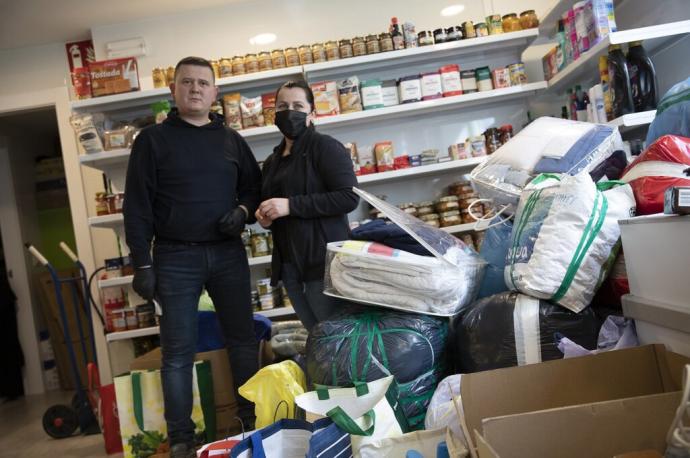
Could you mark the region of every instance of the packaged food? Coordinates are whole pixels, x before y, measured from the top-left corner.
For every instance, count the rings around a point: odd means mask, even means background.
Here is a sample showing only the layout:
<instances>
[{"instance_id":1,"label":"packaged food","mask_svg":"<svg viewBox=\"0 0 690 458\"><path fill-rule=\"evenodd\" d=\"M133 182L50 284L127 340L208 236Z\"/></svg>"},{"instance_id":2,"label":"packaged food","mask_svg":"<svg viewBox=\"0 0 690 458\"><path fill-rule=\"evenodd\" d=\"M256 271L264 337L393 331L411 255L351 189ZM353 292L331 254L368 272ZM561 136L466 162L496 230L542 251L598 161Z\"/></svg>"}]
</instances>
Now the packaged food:
<instances>
[{"instance_id":1,"label":"packaged food","mask_svg":"<svg viewBox=\"0 0 690 458\"><path fill-rule=\"evenodd\" d=\"M363 81L361 85L362 105L365 110L380 108L384 107L381 81L377 79L373 79L371 80Z\"/></svg>"},{"instance_id":2,"label":"packaged food","mask_svg":"<svg viewBox=\"0 0 690 458\"><path fill-rule=\"evenodd\" d=\"M421 155L411 155L413 156L409 156L410 166L413 167L417 167L422 165L421 160Z\"/></svg>"},{"instance_id":3,"label":"packaged food","mask_svg":"<svg viewBox=\"0 0 690 458\"><path fill-rule=\"evenodd\" d=\"M382 172L392 170L394 170L394 154L393 145L391 141L386 141L374 144L374 150L378 172Z\"/></svg>"},{"instance_id":4,"label":"packaged food","mask_svg":"<svg viewBox=\"0 0 690 458\"><path fill-rule=\"evenodd\" d=\"M94 123L93 116L90 114L75 114L70 117L70 122L77 136L79 143L87 154L98 153L103 151L103 144Z\"/></svg>"},{"instance_id":5,"label":"packaged food","mask_svg":"<svg viewBox=\"0 0 690 458\"><path fill-rule=\"evenodd\" d=\"M506 67L502 68L497 68L492 71L492 79L494 88L497 89L503 88L511 86L510 73L509 68Z\"/></svg>"},{"instance_id":6,"label":"packaged food","mask_svg":"<svg viewBox=\"0 0 690 458\"><path fill-rule=\"evenodd\" d=\"M123 256L121 257L122 263L122 273L124 276L133 275L134 273L134 268L132 262L131 256L127 255L128 256Z\"/></svg>"},{"instance_id":7,"label":"packaged food","mask_svg":"<svg viewBox=\"0 0 690 458\"><path fill-rule=\"evenodd\" d=\"M335 41L327 41L324 46L327 60L331 61L340 59L340 55L338 43Z\"/></svg>"},{"instance_id":8,"label":"packaged food","mask_svg":"<svg viewBox=\"0 0 690 458\"><path fill-rule=\"evenodd\" d=\"M477 84L475 72L474 70L466 70L461 72L461 82L463 93L467 94L477 92Z\"/></svg>"},{"instance_id":9,"label":"packaged food","mask_svg":"<svg viewBox=\"0 0 690 458\"><path fill-rule=\"evenodd\" d=\"M524 65L521 61L510 65L509 68L510 73L511 85L521 85L527 83L527 78Z\"/></svg>"},{"instance_id":10,"label":"packaged food","mask_svg":"<svg viewBox=\"0 0 690 458\"><path fill-rule=\"evenodd\" d=\"M446 30L443 28L438 28L433 31L433 36L435 45L436 44L445 43L447 40L448 42L447 37Z\"/></svg>"},{"instance_id":11,"label":"packaged food","mask_svg":"<svg viewBox=\"0 0 690 458\"><path fill-rule=\"evenodd\" d=\"M417 216L421 218L427 215L434 214L435 212L433 205L422 205L422 203L419 203L417 207Z\"/></svg>"},{"instance_id":12,"label":"packaged food","mask_svg":"<svg viewBox=\"0 0 690 458\"><path fill-rule=\"evenodd\" d=\"M300 59L299 54L297 48L290 47L285 49L284 53L286 65L287 67L300 66Z\"/></svg>"},{"instance_id":13,"label":"packaged food","mask_svg":"<svg viewBox=\"0 0 690 458\"><path fill-rule=\"evenodd\" d=\"M448 147L448 153L452 160L468 159L468 154L464 143L457 144L453 144Z\"/></svg>"},{"instance_id":14,"label":"packaged food","mask_svg":"<svg viewBox=\"0 0 690 458\"><path fill-rule=\"evenodd\" d=\"M484 132L484 136L486 141L487 151L488 154L492 154L501 146L500 135L500 131L496 128L489 128Z\"/></svg>"},{"instance_id":15,"label":"packaged food","mask_svg":"<svg viewBox=\"0 0 690 458\"><path fill-rule=\"evenodd\" d=\"M463 93L460 75L460 68L457 64L452 64L441 67L440 70L442 89L442 93L444 97L459 95Z\"/></svg>"},{"instance_id":16,"label":"packaged food","mask_svg":"<svg viewBox=\"0 0 690 458\"><path fill-rule=\"evenodd\" d=\"M477 37L476 30L474 25L472 21L467 21L462 24L462 25L464 33L464 37L467 38L473 38Z\"/></svg>"},{"instance_id":17,"label":"packaged food","mask_svg":"<svg viewBox=\"0 0 690 458\"><path fill-rule=\"evenodd\" d=\"M467 233L461 235L460 238L463 242L466 245L476 250L476 248L474 244L474 241L471 234Z\"/></svg>"},{"instance_id":18,"label":"packaged food","mask_svg":"<svg viewBox=\"0 0 690 458\"><path fill-rule=\"evenodd\" d=\"M211 60L210 63L212 67L214 75L214 78L217 79L221 78L220 73L220 65L218 60Z\"/></svg>"},{"instance_id":19,"label":"packaged food","mask_svg":"<svg viewBox=\"0 0 690 458\"><path fill-rule=\"evenodd\" d=\"M212 104L210 108L210 112L213 113L220 115L218 116L223 116L223 106L221 100L217 100L212 103Z\"/></svg>"},{"instance_id":20,"label":"packaged food","mask_svg":"<svg viewBox=\"0 0 690 458\"><path fill-rule=\"evenodd\" d=\"M459 204L457 196L446 196L439 199L435 204L435 208L438 213L445 213L451 211L459 210Z\"/></svg>"},{"instance_id":21,"label":"packaged food","mask_svg":"<svg viewBox=\"0 0 690 458\"><path fill-rule=\"evenodd\" d=\"M224 78L232 76L232 59L230 58L225 57L220 60L219 65L219 70L221 79L222 78Z\"/></svg>"},{"instance_id":22,"label":"packaged food","mask_svg":"<svg viewBox=\"0 0 690 458\"><path fill-rule=\"evenodd\" d=\"M390 33L382 33L378 36L381 52L386 52L395 50L394 49L394 45L392 37Z\"/></svg>"},{"instance_id":23,"label":"packaged food","mask_svg":"<svg viewBox=\"0 0 690 458\"><path fill-rule=\"evenodd\" d=\"M477 37L482 37L487 36L489 35L489 31L488 27L485 23L481 22L483 23L477 23L475 26L475 33Z\"/></svg>"},{"instance_id":24,"label":"packaged food","mask_svg":"<svg viewBox=\"0 0 690 458\"><path fill-rule=\"evenodd\" d=\"M269 51L264 51L258 54L258 60L260 72L261 71L273 70L273 64L271 55Z\"/></svg>"},{"instance_id":25,"label":"packaged food","mask_svg":"<svg viewBox=\"0 0 690 458\"><path fill-rule=\"evenodd\" d=\"M248 74L259 72L259 65L258 60L256 54L249 53L244 58L245 72Z\"/></svg>"},{"instance_id":26,"label":"packaged food","mask_svg":"<svg viewBox=\"0 0 690 458\"><path fill-rule=\"evenodd\" d=\"M493 89L491 78L491 73L488 66L480 67L475 70L475 74L477 85L478 91L488 91Z\"/></svg>"},{"instance_id":27,"label":"packaged food","mask_svg":"<svg viewBox=\"0 0 690 458\"><path fill-rule=\"evenodd\" d=\"M92 94L91 89L91 85L90 74L87 67L79 67L74 69L71 73L71 77L72 83L74 89L75 97L80 100L85 99L91 98Z\"/></svg>"},{"instance_id":28,"label":"packaged food","mask_svg":"<svg viewBox=\"0 0 690 458\"><path fill-rule=\"evenodd\" d=\"M268 126L275 124L275 108L276 100L275 93L272 92L261 95L262 103L262 108L264 119L264 125Z\"/></svg>"},{"instance_id":29,"label":"packaged food","mask_svg":"<svg viewBox=\"0 0 690 458\"><path fill-rule=\"evenodd\" d=\"M154 88L163 88L167 87L166 75L165 68L157 67L152 70L152 77Z\"/></svg>"},{"instance_id":30,"label":"packaged food","mask_svg":"<svg viewBox=\"0 0 690 458\"><path fill-rule=\"evenodd\" d=\"M380 53L381 51L380 43L377 35L367 35L366 40L367 54L373 54Z\"/></svg>"},{"instance_id":31,"label":"packaged food","mask_svg":"<svg viewBox=\"0 0 690 458\"><path fill-rule=\"evenodd\" d=\"M399 103L397 85L395 80L386 80L382 82L382 93L383 103L384 107L392 106L400 104Z\"/></svg>"},{"instance_id":32,"label":"packaged food","mask_svg":"<svg viewBox=\"0 0 690 458\"><path fill-rule=\"evenodd\" d=\"M268 295L273 293L273 288L271 285L271 279L269 278L263 278L256 281L257 289L257 291L260 296Z\"/></svg>"},{"instance_id":33,"label":"packaged food","mask_svg":"<svg viewBox=\"0 0 690 458\"><path fill-rule=\"evenodd\" d=\"M428 72L421 75L422 96L422 100L429 100L443 97L443 92L441 80L441 76L439 72Z\"/></svg>"},{"instance_id":34,"label":"packaged food","mask_svg":"<svg viewBox=\"0 0 690 458\"><path fill-rule=\"evenodd\" d=\"M362 175L374 173L376 172L376 160L374 154L373 148L370 146L365 146L361 147L358 147L357 152L360 169L360 174Z\"/></svg>"},{"instance_id":35,"label":"packaged food","mask_svg":"<svg viewBox=\"0 0 690 458\"><path fill-rule=\"evenodd\" d=\"M110 214L106 194L105 192L96 192L95 197L96 206L95 208L97 216L102 216Z\"/></svg>"},{"instance_id":36,"label":"packaged food","mask_svg":"<svg viewBox=\"0 0 690 458\"><path fill-rule=\"evenodd\" d=\"M348 58L353 57L353 49L352 42L348 39L342 39L339 43L339 49L340 57L343 58Z\"/></svg>"},{"instance_id":37,"label":"packaged food","mask_svg":"<svg viewBox=\"0 0 690 458\"><path fill-rule=\"evenodd\" d=\"M120 332L128 330L126 324L124 308L112 310L111 314L112 332Z\"/></svg>"},{"instance_id":38,"label":"packaged food","mask_svg":"<svg viewBox=\"0 0 690 458\"><path fill-rule=\"evenodd\" d=\"M272 64L274 69L286 68L287 64L284 52L282 49L273 49L271 53Z\"/></svg>"},{"instance_id":39,"label":"packaged food","mask_svg":"<svg viewBox=\"0 0 690 458\"><path fill-rule=\"evenodd\" d=\"M327 58L324 44L319 43L316 43L311 46L313 62L315 63L326 62Z\"/></svg>"},{"instance_id":40,"label":"packaged food","mask_svg":"<svg viewBox=\"0 0 690 458\"><path fill-rule=\"evenodd\" d=\"M422 31L417 34L417 39L419 46L425 46L432 45L434 44L434 40L433 35L430 31Z\"/></svg>"},{"instance_id":41,"label":"packaged food","mask_svg":"<svg viewBox=\"0 0 690 458\"><path fill-rule=\"evenodd\" d=\"M244 128L260 127L264 126L264 121L262 105L262 97L260 96L252 98L242 96L240 108L241 108L242 124Z\"/></svg>"},{"instance_id":42,"label":"packaged food","mask_svg":"<svg viewBox=\"0 0 690 458\"><path fill-rule=\"evenodd\" d=\"M398 80L398 90L401 103L410 103L420 101L422 96L421 87L421 81L419 75L412 75L403 77Z\"/></svg>"},{"instance_id":43,"label":"packaged food","mask_svg":"<svg viewBox=\"0 0 690 458\"><path fill-rule=\"evenodd\" d=\"M134 129L130 126L125 126L124 128L116 130L104 131L104 149L107 151L118 149L130 148L132 143L132 134Z\"/></svg>"},{"instance_id":44,"label":"packaged food","mask_svg":"<svg viewBox=\"0 0 690 458\"><path fill-rule=\"evenodd\" d=\"M418 46L417 33L416 35L415 25L411 22L408 21L403 24L403 31L405 46L405 48L414 48Z\"/></svg>"},{"instance_id":45,"label":"packaged food","mask_svg":"<svg viewBox=\"0 0 690 458\"><path fill-rule=\"evenodd\" d=\"M686 215L690 214L690 187L686 186L672 186L667 188L664 194L664 214L670 214Z\"/></svg>"},{"instance_id":46,"label":"packaged food","mask_svg":"<svg viewBox=\"0 0 690 458\"><path fill-rule=\"evenodd\" d=\"M359 111L362 111L362 98L360 97L359 84L359 79L355 76L337 82L339 102L341 113L347 113Z\"/></svg>"},{"instance_id":47,"label":"packaged food","mask_svg":"<svg viewBox=\"0 0 690 458\"><path fill-rule=\"evenodd\" d=\"M358 152L356 143L350 142L344 144L345 148L349 151L352 162L355 175L361 175L359 160L358 156Z\"/></svg>"},{"instance_id":48,"label":"packaged food","mask_svg":"<svg viewBox=\"0 0 690 458\"><path fill-rule=\"evenodd\" d=\"M168 66L166 70L166 83L169 87L170 84L175 82L175 67L171 66Z\"/></svg>"},{"instance_id":49,"label":"packaged food","mask_svg":"<svg viewBox=\"0 0 690 458\"><path fill-rule=\"evenodd\" d=\"M298 48L299 59L301 64L305 65L313 63L313 56L311 47L308 45L303 45Z\"/></svg>"},{"instance_id":50,"label":"packaged food","mask_svg":"<svg viewBox=\"0 0 690 458\"><path fill-rule=\"evenodd\" d=\"M460 214L460 212L456 210L457 211L451 211L443 213L439 215L439 219L440 227L446 227L458 225L462 224L462 220Z\"/></svg>"},{"instance_id":51,"label":"packaged food","mask_svg":"<svg viewBox=\"0 0 690 458\"><path fill-rule=\"evenodd\" d=\"M504 15L502 19L502 27L504 33L513 32L523 30L519 19L516 13L509 13L511 14Z\"/></svg>"},{"instance_id":52,"label":"packaged food","mask_svg":"<svg viewBox=\"0 0 690 458\"><path fill-rule=\"evenodd\" d=\"M253 257L257 257L266 256L270 254L267 239L265 233L256 233L251 235L251 243L252 253Z\"/></svg>"},{"instance_id":53,"label":"packaged food","mask_svg":"<svg viewBox=\"0 0 690 458\"><path fill-rule=\"evenodd\" d=\"M501 16L498 14L494 14L486 17L486 23L490 35L500 34L504 33Z\"/></svg>"},{"instance_id":54,"label":"packaged food","mask_svg":"<svg viewBox=\"0 0 690 458\"><path fill-rule=\"evenodd\" d=\"M403 156L398 156L394 158L394 169L396 170L408 168L410 167L409 156L407 155L401 155Z\"/></svg>"},{"instance_id":55,"label":"packaged food","mask_svg":"<svg viewBox=\"0 0 690 458\"><path fill-rule=\"evenodd\" d=\"M522 29L535 28L539 26L539 20L534 10L527 10L520 13L520 18L519 18Z\"/></svg>"},{"instance_id":56,"label":"packaged food","mask_svg":"<svg viewBox=\"0 0 690 458\"><path fill-rule=\"evenodd\" d=\"M88 63L88 69L90 74L91 86L91 92L94 97L123 93L140 90L137 61L134 57L129 58L113 59Z\"/></svg>"},{"instance_id":57,"label":"packaged food","mask_svg":"<svg viewBox=\"0 0 690 458\"><path fill-rule=\"evenodd\" d=\"M171 109L170 102L167 100L162 100L152 104L151 107L152 112L153 112L156 124L162 123L166 118Z\"/></svg>"},{"instance_id":58,"label":"packaged food","mask_svg":"<svg viewBox=\"0 0 690 458\"><path fill-rule=\"evenodd\" d=\"M472 156L477 157L486 156L487 154L485 140L483 136L475 136L470 138L470 140L472 151Z\"/></svg>"},{"instance_id":59,"label":"packaged food","mask_svg":"<svg viewBox=\"0 0 690 458\"><path fill-rule=\"evenodd\" d=\"M127 330L138 329L138 321L135 307L128 307L124 309L125 321Z\"/></svg>"},{"instance_id":60,"label":"packaged food","mask_svg":"<svg viewBox=\"0 0 690 458\"><path fill-rule=\"evenodd\" d=\"M508 142L513 136L513 130L512 125L508 124L504 125L499 128L501 145L502 145Z\"/></svg>"},{"instance_id":61,"label":"packaged food","mask_svg":"<svg viewBox=\"0 0 690 458\"><path fill-rule=\"evenodd\" d=\"M140 328L152 327L156 325L155 320L155 310L153 304L141 304L136 307L137 320Z\"/></svg>"},{"instance_id":62,"label":"packaged food","mask_svg":"<svg viewBox=\"0 0 690 458\"><path fill-rule=\"evenodd\" d=\"M354 57L365 55L367 54L366 42L364 37L355 37L352 41L353 55Z\"/></svg>"},{"instance_id":63,"label":"packaged food","mask_svg":"<svg viewBox=\"0 0 690 458\"><path fill-rule=\"evenodd\" d=\"M459 26L452 26L446 29L446 37L447 41L458 41L462 39L463 39L463 29Z\"/></svg>"},{"instance_id":64,"label":"packaged food","mask_svg":"<svg viewBox=\"0 0 690 458\"><path fill-rule=\"evenodd\" d=\"M223 106L226 126L236 130L241 130L243 126L242 127L241 100L241 93L231 93L223 96Z\"/></svg>"},{"instance_id":65,"label":"packaged food","mask_svg":"<svg viewBox=\"0 0 690 458\"><path fill-rule=\"evenodd\" d=\"M337 90L337 85L335 81L325 81L312 84L311 88L314 94L316 115L319 117L336 115L340 114Z\"/></svg>"}]
</instances>

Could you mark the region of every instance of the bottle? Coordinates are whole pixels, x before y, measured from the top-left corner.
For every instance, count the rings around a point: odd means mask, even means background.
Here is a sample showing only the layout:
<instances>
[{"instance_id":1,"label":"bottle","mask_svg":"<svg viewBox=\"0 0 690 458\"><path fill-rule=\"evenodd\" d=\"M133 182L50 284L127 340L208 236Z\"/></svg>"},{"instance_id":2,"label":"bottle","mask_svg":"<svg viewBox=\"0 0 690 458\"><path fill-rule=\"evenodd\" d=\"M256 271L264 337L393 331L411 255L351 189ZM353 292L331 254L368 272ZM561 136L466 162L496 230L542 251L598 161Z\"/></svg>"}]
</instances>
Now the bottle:
<instances>
[{"instance_id":1,"label":"bottle","mask_svg":"<svg viewBox=\"0 0 690 458\"><path fill-rule=\"evenodd\" d=\"M612 106L612 114L614 118L630 113L634 113L634 107L627 62L620 45L610 45L608 59L609 87Z\"/></svg>"},{"instance_id":2,"label":"bottle","mask_svg":"<svg viewBox=\"0 0 690 458\"><path fill-rule=\"evenodd\" d=\"M580 85L576 85L575 89L576 99L576 120L578 121L587 122L587 104L589 100L586 94L582 90Z\"/></svg>"},{"instance_id":3,"label":"bottle","mask_svg":"<svg viewBox=\"0 0 690 458\"><path fill-rule=\"evenodd\" d=\"M391 24L389 29L393 42L393 46L394 50L405 49L405 42L404 37L400 30L397 17L392 17Z\"/></svg>"},{"instance_id":4,"label":"bottle","mask_svg":"<svg viewBox=\"0 0 690 458\"><path fill-rule=\"evenodd\" d=\"M573 120L577 120L577 96L573 89L568 89L567 94L568 92L569 102L569 107L570 119Z\"/></svg>"},{"instance_id":5,"label":"bottle","mask_svg":"<svg viewBox=\"0 0 690 458\"><path fill-rule=\"evenodd\" d=\"M655 70L652 61L647 55L640 41L629 43L627 61L630 79L630 84L635 112L639 112L656 109L658 100L658 82Z\"/></svg>"},{"instance_id":6,"label":"bottle","mask_svg":"<svg viewBox=\"0 0 690 458\"><path fill-rule=\"evenodd\" d=\"M569 119L569 116L568 111L566 106L562 106L561 109L561 118L564 119Z\"/></svg>"},{"instance_id":7,"label":"bottle","mask_svg":"<svg viewBox=\"0 0 690 458\"><path fill-rule=\"evenodd\" d=\"M600 119L600 122L609 121L613 119L611 97L609 80L608 65L608 56L600 56L599 63L599 69L601 90L603 95L604 110L607 117Z\"/></svg>"}]
</instances>

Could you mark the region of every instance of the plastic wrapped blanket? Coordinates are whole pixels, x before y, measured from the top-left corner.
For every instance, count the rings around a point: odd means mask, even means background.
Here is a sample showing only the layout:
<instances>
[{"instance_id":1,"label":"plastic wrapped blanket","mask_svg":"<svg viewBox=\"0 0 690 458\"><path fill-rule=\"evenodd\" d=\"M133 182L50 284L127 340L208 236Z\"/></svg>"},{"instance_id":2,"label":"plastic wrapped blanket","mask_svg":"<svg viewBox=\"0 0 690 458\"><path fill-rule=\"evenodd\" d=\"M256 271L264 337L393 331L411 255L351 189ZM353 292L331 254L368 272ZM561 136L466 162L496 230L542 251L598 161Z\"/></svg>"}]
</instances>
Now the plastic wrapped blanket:
<instances>
[{"instance_id":1,"label":"plastic wrapped blanket","mask_svg":"<svg viewBox=\"0 0 690 458\"><path fill-rule=\"evenodd\" d=\"M622 149L622 141L617 128L602 124L594 124L548 117L542 117L533 122L500 148L483 164L474 169L471 174L472 183L482 198L493 199L496 205L510 204L515 208L520 198L521 191L538 173L561 173L574 175L582 171L589 172L610 156L615 150Z\"/></svg>"},{"instance_id":2,"label":"plastic wrapped blanket","mask_svg":"<svg viewBox=\"0 0 690 458\"><path fill-rule=\"evenodd\" d=\"M646 144L650 145L663 135L674 135L690 137L690 77L671 87L661 99L658 104L655 118L649 127L646 139Z\"/></svg>"},{"instance_id":3,"label":"plastic wrapped blanket","mask_svg":"<svg viewBox=\"0 0 690 458\"><path fill-rule=\"evenodd\" d=\"M504 292L478 301L457 317L454 324L455 336L455 355L458 372L467 373L535 363L556 359L560 359L564 356L558 348L558 343L561 337L565 337L588 349L596 346L599 329L599 323L591 307L577 314L558 305L536 299L514 292Z\"/></svg>"},{"instance_id":4,"label":"plastic wrapped blanket","mask_svg":"<svg viewBox=\"0 0 690 458\"><path fill-rule=\"evenodd\" d=\"M690 167L690 138L671 135L664 135L652 144L625 169L621 180L630 184L636 199L638 216L664 212L664 193L670 186L690 186L690 177L684 171Z\"/></svg>"},{"instance_id":5,"label":"plastic wrapped blanket","mask_svg":"<svg viewBox=\"0 0 690 458\"><path fill-rule=\"evenodd\" d=\"M578 313L589 305L597 289L607 274L606 267L612 265L620 236L618 220L634 216L635 202L631 187L617 182L606 182L596 185L586 172L575 176L543 174L538 177L524 189L516 215L506 267L504 271L506 284L512 289L536 298L550 300Z\"/></svg>"},{"instance_id":6,"label":"plastic wrapped blanket","mask_svg":"<svg viewBox=\"0 0 690 458\"><path fill-rule=\"evenodd\" d=\"M445 348L448 330L447 321L429 316L369 309L337 320L321 322L312 330L307 343L307 372L311 383L330 386L351 386L353 382L376 380L385 376L394 375L400 392L400 398L408 421L413 429L423 425L426 408L438 382L445 373Z\"/></svg>"}]
</instances>

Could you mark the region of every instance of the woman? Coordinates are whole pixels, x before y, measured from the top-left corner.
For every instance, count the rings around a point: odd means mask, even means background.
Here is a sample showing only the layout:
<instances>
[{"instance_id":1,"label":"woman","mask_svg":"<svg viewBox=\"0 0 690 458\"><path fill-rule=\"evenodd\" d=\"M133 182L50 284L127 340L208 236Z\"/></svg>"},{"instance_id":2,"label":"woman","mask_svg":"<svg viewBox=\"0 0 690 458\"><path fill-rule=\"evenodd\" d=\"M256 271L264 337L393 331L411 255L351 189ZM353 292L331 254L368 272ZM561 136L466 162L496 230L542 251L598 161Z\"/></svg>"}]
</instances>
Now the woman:
<instances>
[{"instance_id":1,"label":"woman","mask_svg":"<svg viewBox=\"0 0 690 458\"><path fill-rule=\"evenodd\" d=\"M313 123L315 116L314 96L308 85L302 81L289 81L281 86L276 93L276 112L275 123L285 137L263 164L262 201L255 215L262 227L272 229L274 244L272 267L272 285L282 280L296 313L309 332L317 322L327 319L337 311L341 302L323 294L326 248L326 243L348 239L349 232L347 214L356 208L359 198L352 189L357 183L349 153L341 143L329 136L316 132Z\"/></svg>"}]
</instances>

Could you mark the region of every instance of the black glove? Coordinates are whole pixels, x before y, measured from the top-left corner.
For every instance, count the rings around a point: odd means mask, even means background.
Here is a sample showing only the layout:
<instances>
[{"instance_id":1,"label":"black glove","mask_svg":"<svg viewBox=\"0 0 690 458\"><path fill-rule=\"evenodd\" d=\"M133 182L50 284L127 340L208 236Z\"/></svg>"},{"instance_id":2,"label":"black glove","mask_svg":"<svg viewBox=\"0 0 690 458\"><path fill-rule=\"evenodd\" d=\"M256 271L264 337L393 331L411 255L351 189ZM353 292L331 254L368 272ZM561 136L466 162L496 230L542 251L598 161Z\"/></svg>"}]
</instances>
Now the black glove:
<instances>
[{"instance_id":1,"label":"black glove","mask_svg":"<svg viewBox=\"0 0 690 458\"><path fill-rule=\"evenodd\" d=\"M145 267L140 267L135 269L133 281L132 285L135 292L144 299L148 301L152 300L154 297L156 282L155 272L152 266L147 266Z\"/></svg>"},{"instance_id":2,"label":"black glove","mask_svg":"<svg viewBox=\"0 0 690 458\"><path fill-rule=\"evenodd\" d=\"M244 228L247 215L242 207L238 207L226 214L218 221L218 228L220 232L229 236L240 236Z\"/></svg>"}]
</instances>

